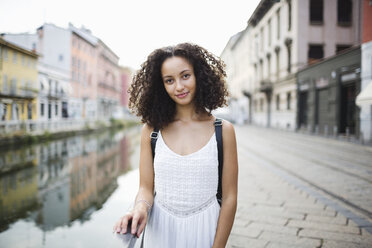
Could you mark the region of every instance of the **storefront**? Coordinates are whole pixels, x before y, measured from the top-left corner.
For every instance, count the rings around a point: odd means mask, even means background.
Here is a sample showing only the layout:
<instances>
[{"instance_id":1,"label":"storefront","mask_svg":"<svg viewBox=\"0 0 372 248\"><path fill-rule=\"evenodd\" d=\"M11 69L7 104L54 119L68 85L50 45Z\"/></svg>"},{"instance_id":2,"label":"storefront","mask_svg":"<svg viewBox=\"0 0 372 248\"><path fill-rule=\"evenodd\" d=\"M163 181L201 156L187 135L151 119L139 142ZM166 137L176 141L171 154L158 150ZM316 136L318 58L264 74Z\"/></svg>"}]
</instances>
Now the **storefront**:
<instances>
[{"instance_id":1,"label":"storefront","mask_svg":"<svg viewBox=\"0 0 372 248\"><path fill-rule=\"evenodd\" d=\"M355 105L356 97L360 91L360 47L358 46L300 70L297 75L297 104L297 129L328 135L337 135L341 134L359 136L359 108Z\"/></svg>"}]
</instances>

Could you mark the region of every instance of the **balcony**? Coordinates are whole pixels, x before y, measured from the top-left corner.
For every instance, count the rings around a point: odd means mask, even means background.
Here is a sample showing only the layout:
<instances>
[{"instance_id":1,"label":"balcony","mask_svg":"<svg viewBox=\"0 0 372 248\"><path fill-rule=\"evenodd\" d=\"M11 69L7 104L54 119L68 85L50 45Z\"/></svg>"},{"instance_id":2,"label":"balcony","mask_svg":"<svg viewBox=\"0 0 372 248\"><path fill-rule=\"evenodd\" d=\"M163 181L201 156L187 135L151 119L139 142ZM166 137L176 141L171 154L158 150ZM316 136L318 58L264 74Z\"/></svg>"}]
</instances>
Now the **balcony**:
<instances>
[{"instance_id":1,"label":"balcony","mask_svg":"<svg viewBox=\"0 0 372 248\"><path fill-rule=\"evenodd\" d=\"M38 90L33 88L21 88L11 87L10 89L0 90L0 96L3 97L13 98L24 99L33 99L37 97Z\"/></svg>"}]
</instances>

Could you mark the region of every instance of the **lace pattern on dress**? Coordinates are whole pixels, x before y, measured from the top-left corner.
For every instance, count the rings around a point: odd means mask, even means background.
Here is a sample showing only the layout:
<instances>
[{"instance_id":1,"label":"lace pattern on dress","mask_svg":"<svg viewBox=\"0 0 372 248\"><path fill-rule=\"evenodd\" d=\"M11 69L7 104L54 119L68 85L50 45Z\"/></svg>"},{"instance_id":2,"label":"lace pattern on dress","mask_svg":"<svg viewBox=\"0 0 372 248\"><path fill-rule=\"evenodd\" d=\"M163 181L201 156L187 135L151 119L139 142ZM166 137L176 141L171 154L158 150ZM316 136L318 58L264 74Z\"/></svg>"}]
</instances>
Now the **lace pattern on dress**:
<instances>
[{"instance_id":1,"label":"lace pattern on dress","mask_svg":"<svg viewBox=\"0 0 372 248\"><path fill-rule=\"evenodd\" d=\"M213 196L204 203L201 205L195 208L188 210L181 210L173 209L172 207L168 206L163 202L155 197L155 201L159 206L165 210L170 214L177 217L187 217L191 215L197 214L203 211L213 204L216 200L216 196Z\"/></svg>"}]
</instances>

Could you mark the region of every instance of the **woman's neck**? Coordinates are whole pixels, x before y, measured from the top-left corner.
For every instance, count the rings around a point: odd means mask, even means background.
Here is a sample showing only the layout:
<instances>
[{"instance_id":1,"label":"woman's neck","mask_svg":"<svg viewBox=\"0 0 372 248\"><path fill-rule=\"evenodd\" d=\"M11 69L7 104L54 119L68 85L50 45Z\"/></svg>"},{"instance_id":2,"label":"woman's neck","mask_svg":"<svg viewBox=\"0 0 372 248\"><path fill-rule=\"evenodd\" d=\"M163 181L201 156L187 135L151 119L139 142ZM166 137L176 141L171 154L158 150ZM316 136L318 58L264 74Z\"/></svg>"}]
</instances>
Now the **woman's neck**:
<instances>
[{"instance_id":1,"label":"woman's neck","mask_svg":"<svg viewBox=\"0 0 372 248\"><path fill-rule=\"evenodd\" d=\"M185 121L186 122L195 120L199 120L203 117L205 116L206 112L198 113L196 113L196 109L194 105L190 105L184 106L177 105L176 110L175 120Z\"/></svg>"}]
</instances>

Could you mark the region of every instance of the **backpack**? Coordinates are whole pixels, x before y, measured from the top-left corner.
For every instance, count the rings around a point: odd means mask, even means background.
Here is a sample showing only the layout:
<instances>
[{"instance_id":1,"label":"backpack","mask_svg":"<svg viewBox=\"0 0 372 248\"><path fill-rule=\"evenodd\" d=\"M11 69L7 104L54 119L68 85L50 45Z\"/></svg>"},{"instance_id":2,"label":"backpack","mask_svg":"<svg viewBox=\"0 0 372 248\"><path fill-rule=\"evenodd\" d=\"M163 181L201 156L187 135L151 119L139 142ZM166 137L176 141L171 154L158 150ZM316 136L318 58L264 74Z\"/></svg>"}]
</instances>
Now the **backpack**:
<instances>
[{"instance_id":1,"label":"backpack","mask_svg":"<svg viewBox=\"0 0 372 248\"><path fill-rule=\"evenodd\" d=\"M221 207L222 195L222 179L223 159L223 152L222 131L222 119L218 118L217 117L214 123L216 136L216 137L218 153L218 185L216 197L219 204ZM159 129L154 127L154 131L150 134L151 140L151 145L153 159L155 156L155 151L156 143L158 136Z\"/></svg>"}]
</instances>

